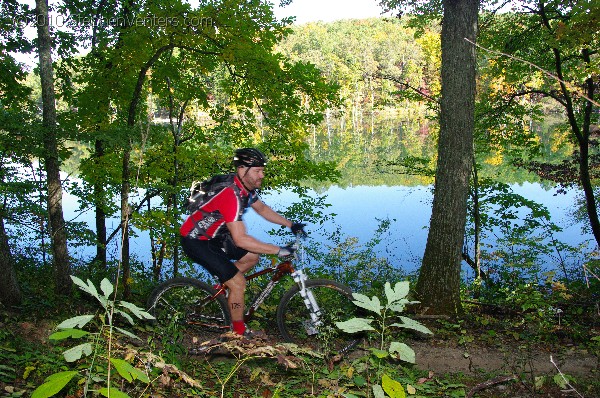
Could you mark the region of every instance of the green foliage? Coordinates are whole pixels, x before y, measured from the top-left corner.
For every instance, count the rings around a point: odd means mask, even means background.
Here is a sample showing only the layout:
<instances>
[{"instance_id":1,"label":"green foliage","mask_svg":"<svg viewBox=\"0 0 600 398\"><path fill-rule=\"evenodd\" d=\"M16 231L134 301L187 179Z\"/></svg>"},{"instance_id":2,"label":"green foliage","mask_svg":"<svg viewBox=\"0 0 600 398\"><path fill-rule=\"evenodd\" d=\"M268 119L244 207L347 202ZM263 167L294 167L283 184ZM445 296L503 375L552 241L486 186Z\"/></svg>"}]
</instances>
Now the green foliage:
<instances>
[{"instance_id":1,"label":"green foliage","mask_svg":"<svg viewBox=\"0 0 600 398\"><path fill-rule=\"evenodd\" d=\"M359 359L354 362L351 369L353 376L355 371L365 370L366 376L358 375L352 377L352 384L358 388L365 388L367 378L381 380L381 384L374 383L370 386L374 397L407 397L407 392L411 395L417 393L417 388L421 394L433 393L427 384L422 383L415 389L409 376L402 385L397 377L390 376L397 365L391 368L386 366L384 360L394 359L415 364L415 353L408 345L393 340L385 349L386 335L390 334L390 328L408 329L425 334L433 334L428 328L420 323L411 319L400 315L396 317L394 313L400 314L405 310L407 305L417 303L408 299L409 289L409 283L405 281L396 283L393 287L387 281L384 288L386 303L382 304L380 299L376 296L370 297L353 292L354 304L363 309L374 316L367 318L354 318L347 321L335 323L339 328L348 333L366 332L379 334L380 343L379 348L370 348L372 358ZM352 391L344 397L355 397L359 396ZM369 374L371 367L375 369L375 375ZM456 385L449 390L462 386Z\"/></svg>"},{"instance_id":2,"label":"green foliage","mask_svg":"<svg viewBox=\"0 0 600 398\"><path fill-rule=\"evenodd\" d=\"M71 363L77 362L85 358L88 365L88 370L85 383L87 389L91 381L105 380L108 386L99 390L100 395L107 396L127 397L128 395L110 386L110 379L107 379L106 368L98 366L100 357L114 366L120 376L131 383L135 380L148 384L150 381L147 374L124 360L111 357L110 344L117 334L140 340L137 336L122 327L118 327L115 316L119 315L131 325L135 325L132 315L139 319L153 319L152 315L133 304L125 301L115 301L111 297L114 293L114 286L106 279L102 280L99 292L91 281L86 282L74 276L70 277L81 290L95 298L103 309L103 313L99 314L79 315L68 319L57 325L58 331L50 335L50 340L59 341L70 339L85 339L86 341L64 351L63 355L66 362ZM65 388L72 379L79 375L80 371L63 371L48 376L43 384L36 388L31 397L44 398L54 396ZM100 321L97 332L89 332L83 329L95 319Z\"/></svg>"},{"instance_id":3,"label":"green foliage","mask_svg":"<svg viewBox=\"0 0 600 398\"><path fill-rule=\"evenodd\" d=\"M422 102L423 96L418 96L418 101L406 101L417 88L434 92L439 79L435 66L435 59L439 60L439 52L432 51L434 40L414 40L414 30L406 26L401 19L376 19L340 21L329 23L311 23L294 27L293 32L278 45L283 53L295 60L306 60L317 66L325 77L339 86L340 104L327 110L324 123L314 128L308 140L312 159L319 161L335 161L346 177L351 175L355 183L362 182L366 177L371 181L378 176L365 176L363 167L375 164L378 159L394 159L408 155L419 156L431 146L428 137L419 136L418 131L432 113Z\"/></svg>"},{"instance_id":4,"label":"green foliage","mask_svg":"<svg viewBox=\"0 0 600 398\"><path fill-rule=\"evenodd\" d=\"M397 316L401 322L388 323L395 318L395 313L402 313L408 304L414 304L419 302L413 301L409 301L407 297L409 293L409 282L405 281L403 282L398 282L393 288L388 281L384 285L387 304L383 305L377 296L369 297L359 293L353 293L354 303L355 305L368 311L372 316L367 318L357 317L344 322L335 322L339 328L348 333L369 332L374 332L378 334L380 344L378 349L373 350L373 354L380 358L389 357L412 363L415 363L415 358L414 351L405 344L397 342L391 342L386 352L384 348L386 337L390 332L391 327L410 329L421 333L428 334L432 333L427 327L418 322L403 316Z\"/></svg>"},{"instance_id":5,"label":"green foliage","mask_svg":"<svg viewBox=\"0 0 600 398\"><path fill-rule=\"evenodd\" d=\"M575 263L585 247L572 247L559 241L554 237L563 230L551 220L550 212L545 206L514 192L510 185L482 177L479 182L477 193L473 192L469 200L470 213L468 219L465 249L476 252L473 246L477 227L478 238L480 242L489 242L493 239L494 245L482 244L479 248L480 266L492 281L501 280L508 286L514 281L537 281L543 278L542 273L546 269L560 269L566 279L571 273L568 269L570 263ZM556 263L551 267L543 262L553 259Z\"/></svg>"},{"instance_id":6,"label":"green foliage","mask_svg":"<svg viewBox=\"0 0 600 398\"><path fill-rule=\"evenodd\" d=\"M396 259L391 256L381 258L378 254L382 247L388 248L394 243L393 232L391 227L396 220L384 219L379 221L378 226L369 240L363 244L358 238L346 236L340 228L318 239L327 242L316 245L305 245L310 258L310 269L315 275L333 278L351 287L356 291L360 291L366 294L382 290L384 280L399 276L400 268L394 265ZM320 218L325 222L328 218Z\"/></svg>"}]
</instances>

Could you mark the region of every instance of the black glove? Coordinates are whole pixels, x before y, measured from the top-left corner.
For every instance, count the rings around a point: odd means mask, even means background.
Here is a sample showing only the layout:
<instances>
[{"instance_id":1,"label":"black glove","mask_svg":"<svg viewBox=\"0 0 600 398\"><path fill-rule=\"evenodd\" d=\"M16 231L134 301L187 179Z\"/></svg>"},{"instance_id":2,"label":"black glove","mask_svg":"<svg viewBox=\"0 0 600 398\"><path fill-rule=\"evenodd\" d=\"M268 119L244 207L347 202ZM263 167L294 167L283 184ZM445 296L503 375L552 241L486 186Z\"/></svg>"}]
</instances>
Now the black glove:
<instances>
[{"instance_id":1,"label":"black glove","mask_svg":"<svg viewBox=\"0 0 600 398\"><path fill-rule=\"evenodd\" d=\"M290 227L293 234L296 235L301 235L301 237L306 237L307 235L308 234L304 231L304 227L307 225L303 223L292 223L291 227Z\"/></svg>"},{"instance_id":2,"label":"black glove","mask_svg":"<svg viewBox=\"0 0 600 398\"><path fill-rule=\"evenodd\" d=\"M296 252L297 249L294 247L290 245L286 246L284 246L280 247L277 256L280 257L288 257L292 255Z\"/></svg>"}]
</instances>

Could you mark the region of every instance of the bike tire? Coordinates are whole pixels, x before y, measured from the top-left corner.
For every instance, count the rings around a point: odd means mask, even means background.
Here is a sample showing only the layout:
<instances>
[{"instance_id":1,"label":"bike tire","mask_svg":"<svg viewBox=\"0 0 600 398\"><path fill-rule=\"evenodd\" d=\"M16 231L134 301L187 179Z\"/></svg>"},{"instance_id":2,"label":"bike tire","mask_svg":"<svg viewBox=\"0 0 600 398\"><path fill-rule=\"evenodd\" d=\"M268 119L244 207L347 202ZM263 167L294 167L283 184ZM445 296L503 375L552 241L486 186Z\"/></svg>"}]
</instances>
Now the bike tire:
<instances>
[{"instance_id":1,"label":"bike tire","mask_svg":"<svg viewBox=\"0 0 600 398\"><path fill-rule=\"evenodd\" d=\"M197 344L217 338L221 334L230 330L230 319L227 302L223 294L210 299L217 291L207 283L192 278L182 277L177 277L165 281L154 289L148 299L148 311L156 318L153 322L157 334L162 340L166 340L170 344L178 343L188 350Z\"/></svg>"},{"instance_id":2,"label":"bike tire","mask_svg":"<svg viewBox=\"0 0 600 398\"><path fill-rule=\"evenodd\" d=\"M350 288L333 280L321 279L310 279L305 282L306 288L312 292L320 309L322 324L316 330L312 330L309 312L301 296L298 285L292 286L283 296L277 308L276 318L280 333L285 341L309 348L322 353L344 353L355 348L361 340L360 336L344 332L336 326L334 322L346 321L356 316L357 308L352 301L352 293Z\"/></svg>"}]
</instances>

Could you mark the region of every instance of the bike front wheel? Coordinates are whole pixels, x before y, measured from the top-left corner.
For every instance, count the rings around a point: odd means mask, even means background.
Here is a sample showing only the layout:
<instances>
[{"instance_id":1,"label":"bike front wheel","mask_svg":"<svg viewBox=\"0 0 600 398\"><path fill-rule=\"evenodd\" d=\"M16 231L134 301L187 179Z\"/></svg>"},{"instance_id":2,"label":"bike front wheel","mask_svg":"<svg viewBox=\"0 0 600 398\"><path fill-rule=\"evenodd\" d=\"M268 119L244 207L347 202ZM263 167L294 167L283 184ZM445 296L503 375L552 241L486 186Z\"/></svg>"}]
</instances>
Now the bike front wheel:
<instances>
[{"instance_id":1,"label":"bike front wheel","mask_svg":"<svg viewBox=\"0 0 600 398\"><path fill-rule=\"evenodd\" d=\"M314 279L305 281L305 286L313 295L320 311L317 323L311 318L311 314L301 295L299 287L295 285L286 292L278 305L276 318L280 332L285 341L304 346L323 353L343 353L355 348L361 339L357 335L346 333L337 327L335 323L349 320L356 316L357 308L352 301L352 293L350 288L335 281L324 279Z\"/></svg>"},{"instance_id":2,"label":"bike front wheel","mask_svg":"<svg viewBox=\"0 0 600 398\"><path fill-rule=\"evenodd\" d=\"M155 330L162 340L170 344L178 343L189 349L194 345L214 338L230 329L230 320L226 298L222 295L215 297L216 292L214 288L206 283L192 278L178 277L166 281L155 288L148 299L148 310L155 318Z\"/></svg>"}]
</instances>

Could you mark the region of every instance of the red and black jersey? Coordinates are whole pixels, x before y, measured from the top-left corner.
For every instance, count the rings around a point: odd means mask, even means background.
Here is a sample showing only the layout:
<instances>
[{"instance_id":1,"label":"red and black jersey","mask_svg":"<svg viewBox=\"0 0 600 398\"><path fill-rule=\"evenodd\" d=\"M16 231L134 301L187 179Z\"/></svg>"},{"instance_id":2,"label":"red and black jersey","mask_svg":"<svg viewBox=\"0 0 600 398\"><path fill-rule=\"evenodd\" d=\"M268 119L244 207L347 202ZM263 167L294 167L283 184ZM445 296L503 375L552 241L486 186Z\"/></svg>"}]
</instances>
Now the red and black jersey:
<instances>
[{"instance_id":1,"label":"red and black jersey","mask_svg":"<svg viewBox=\"0 0 600 398\"><path fill-rule=\"evenodd\" d=\"M229 233L225 224L230 222L241 221L244 213L248 207L258 199L257 194L246 190L237 176L235 176L232 185L223 189L203 205L200 209L193 212L183 223L180 228L180 235L184 237L196 238L202 240L206 240L225 235Z\"/></svg>"}]
</instances>

